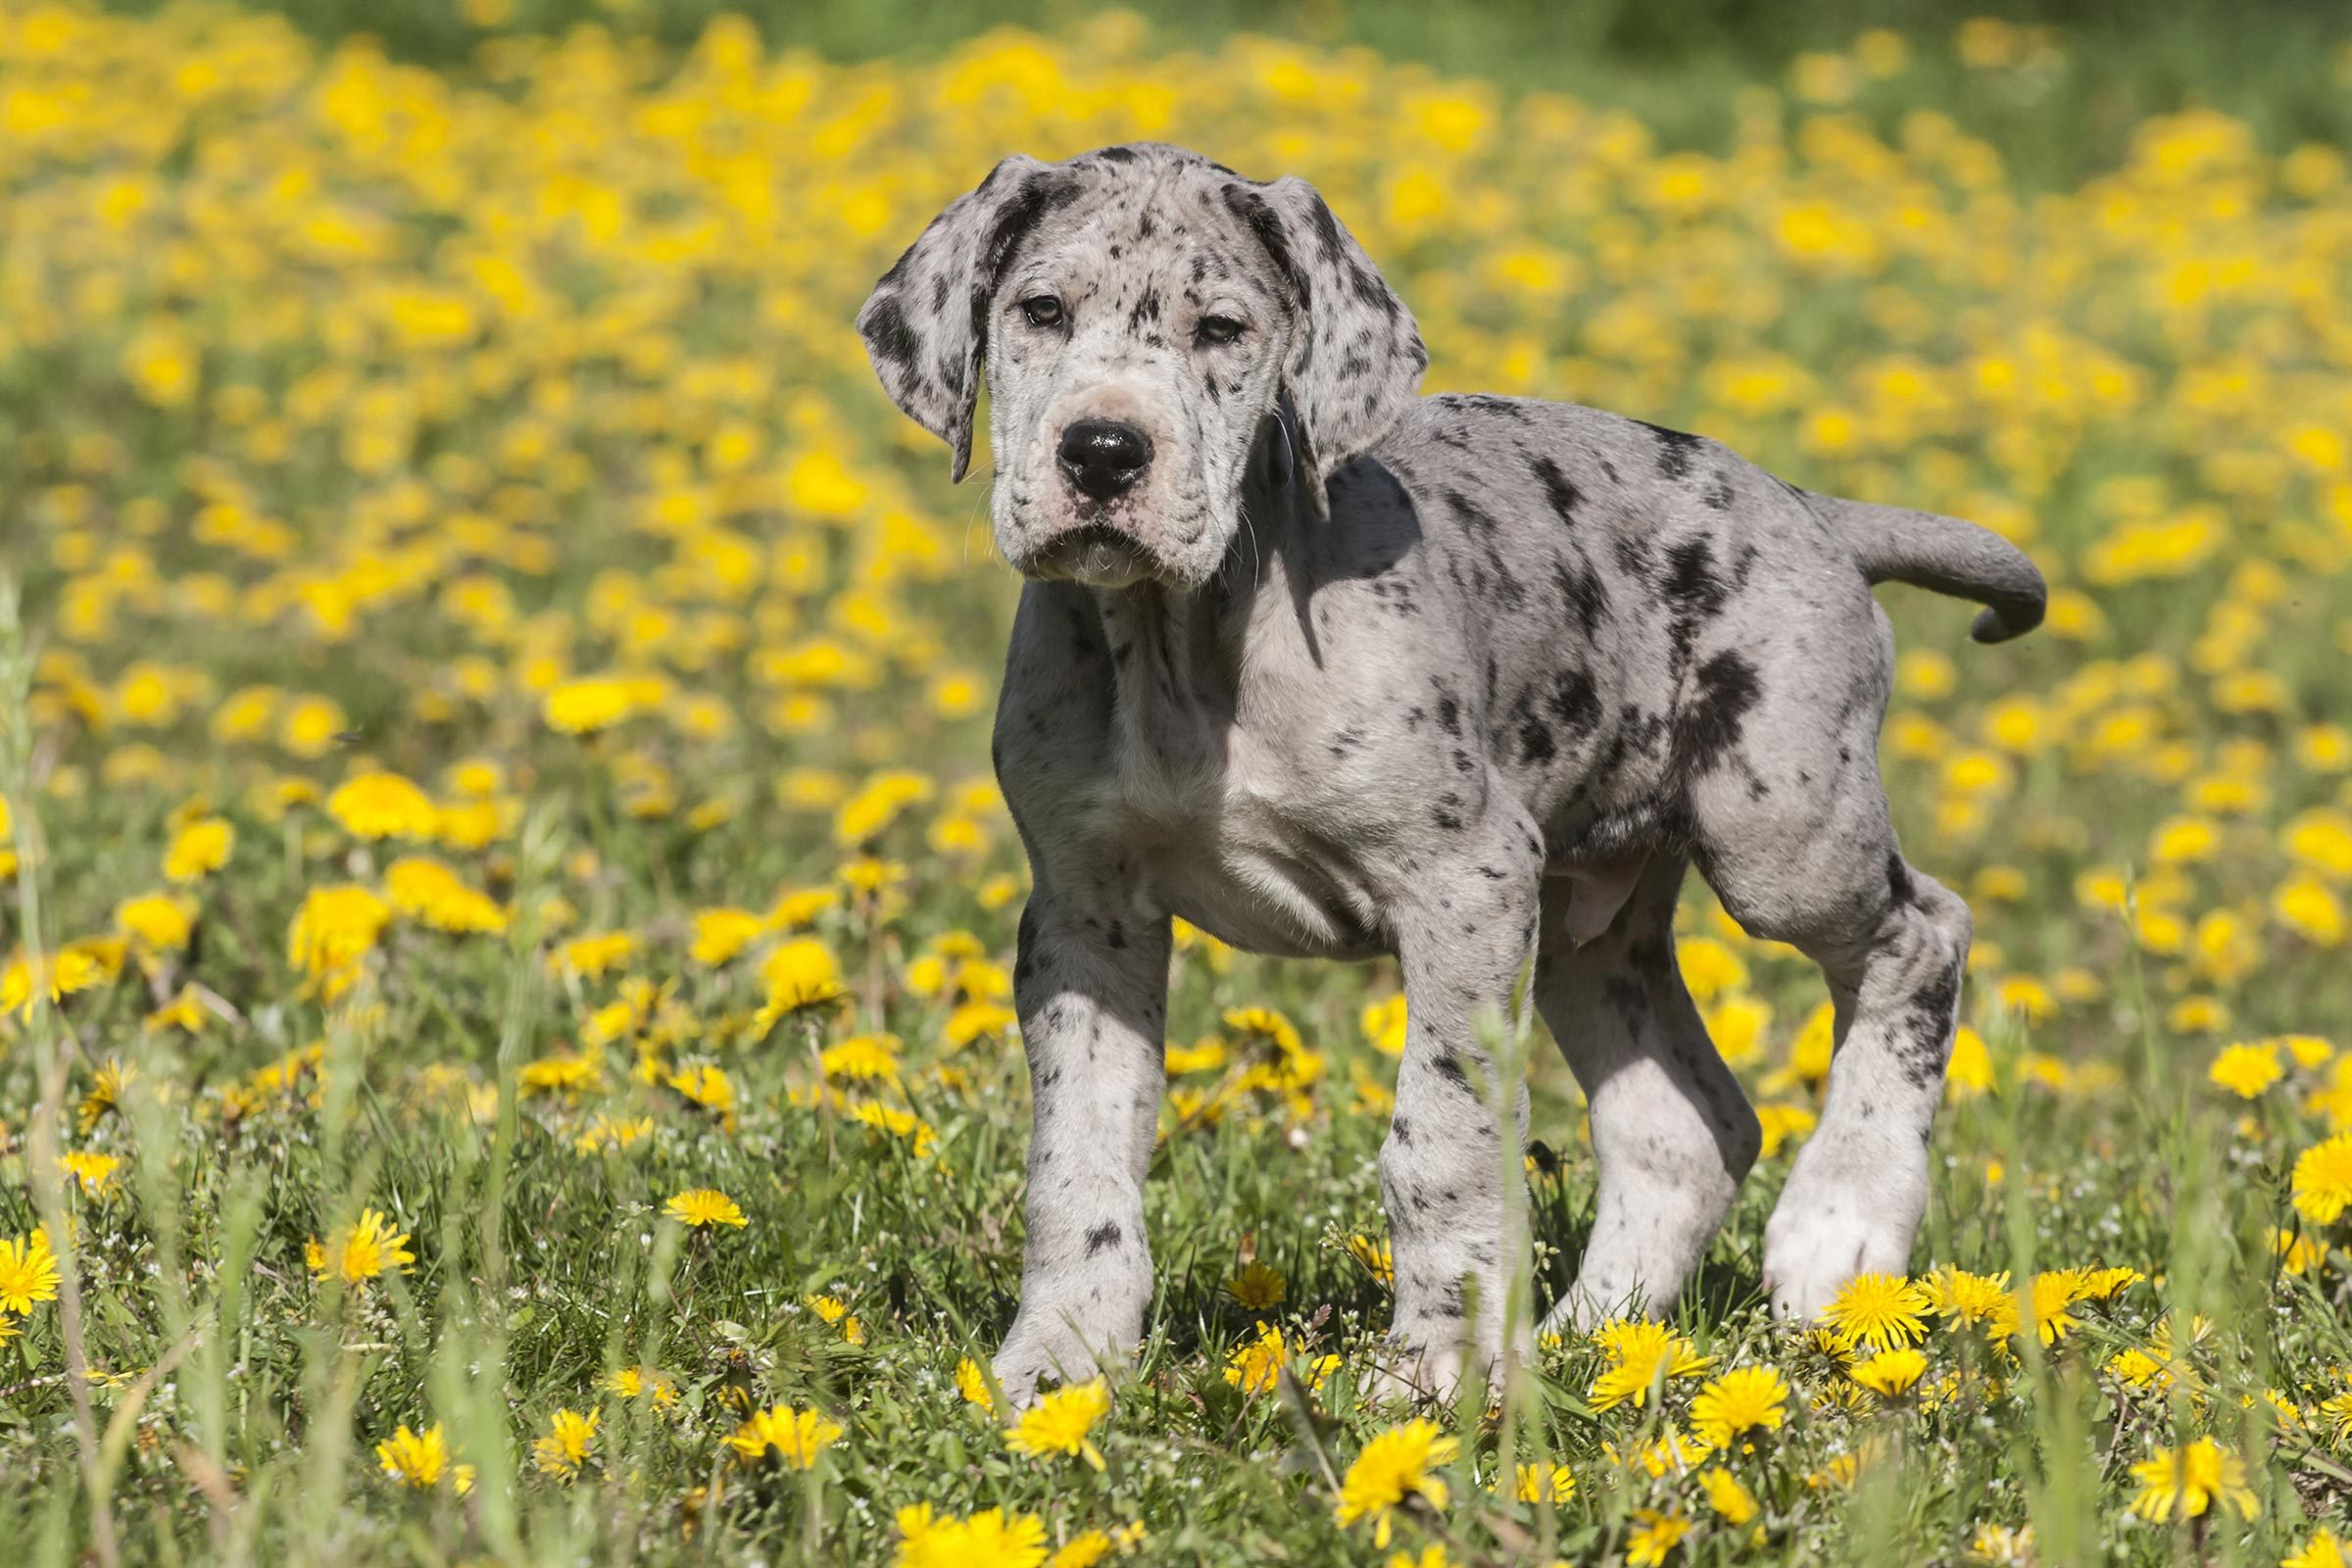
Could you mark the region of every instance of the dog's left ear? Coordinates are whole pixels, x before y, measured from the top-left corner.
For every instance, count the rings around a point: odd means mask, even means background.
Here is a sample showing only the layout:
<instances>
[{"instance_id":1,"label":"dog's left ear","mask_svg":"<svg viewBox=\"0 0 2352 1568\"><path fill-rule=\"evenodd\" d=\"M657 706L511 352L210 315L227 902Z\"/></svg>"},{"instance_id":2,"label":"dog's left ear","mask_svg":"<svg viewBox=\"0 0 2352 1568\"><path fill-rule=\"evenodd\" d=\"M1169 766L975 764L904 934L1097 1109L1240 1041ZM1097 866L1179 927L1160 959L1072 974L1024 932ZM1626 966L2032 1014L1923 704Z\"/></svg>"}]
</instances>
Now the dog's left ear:
<instances>
[{"instance_id":1,"label":"dog's left ear","mask_svg":"<svg viewBox=\"0 0 2352 1568\"><path fill-rule=\"evenodd\" d=\"M1226 201L1260 240L1292 297L1296 319L1284 373L1306 447L1303 464L1313 508L1320 515L1326 510L1325 483L1336 467L1374 447L1412 403L1429 361L1412 317L1365 253L1311 185L1295 175L1264 185L1238 182L1225 188Z\"/></svg>"},{"instance_id":2,"label":"dog's left ear","mask_svg":"<svg viewBox=\"0 0 2352 1568\"><path fill-rule=\"evenodd\" d=\"M1077 193L1080 175L1019 154L1000 162L983 183L943 210L875 286L857 322L875 370L891 397L907 416L949 444L953 453L953 480L960 481L969 466L973 421L993 294L1014 251L1045 215L1068 202Z\"/></svg>"}]
</instances>

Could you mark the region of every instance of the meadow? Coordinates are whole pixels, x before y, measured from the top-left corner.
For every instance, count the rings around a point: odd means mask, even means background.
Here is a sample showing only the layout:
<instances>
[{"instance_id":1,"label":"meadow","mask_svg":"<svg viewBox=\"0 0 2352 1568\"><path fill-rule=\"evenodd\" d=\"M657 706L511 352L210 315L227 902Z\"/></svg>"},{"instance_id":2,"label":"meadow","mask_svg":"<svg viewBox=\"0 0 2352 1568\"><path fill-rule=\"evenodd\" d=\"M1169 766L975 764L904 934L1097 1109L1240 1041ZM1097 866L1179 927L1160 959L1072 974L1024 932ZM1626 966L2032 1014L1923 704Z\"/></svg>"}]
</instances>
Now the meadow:
<instances>
[{"instance_id":1,"label":"meadow","mask_svg":"<svg viewBox=\"0 0 2352 1568\"><path fill-rule=\"evenodd\" d=\"M674 51L606 27L508 33L483 0L468 52L429 66L243 10L30 4L0 24L0 1558L62 1563L1379 1564L2341 1564L2352 1550L2352 188L2344 147L2206 107L2146 116L2062 183L2027 179L2001 148L2005 108L2063 100L2078 66L2065 33L1984 19L1918 38L1872 30L1742 84L1705 144L1553 89L1443 74L1361 48L1237 35L1201 49L1126 15L844 65L718 19ZM1008 972L1025 869L986 759L994 679L1017 584L990 553L983 494L882 397L849 322L874 278L937 209L1015 148L1049 158L1136 137L1187 142L1251 174L1309 174L1417 312L1438 389L1565 397L1720 438L1802 485L1970 515L2032 549L2055 589L2045 629L1999 649L1968 645L1966 607L1887 589L1902 650L1884 765L1909 857L1969 898L1978 938L1912 1274L1861 1281L1823 1325L1777 1326L1756 1298L1763 1216L1814 1119L1832 1040L1816 972L1736 928L1693 883L1680 922L1683 972L1765 1119L1767 1151L1700 1278L1665 1321L1550 1341L1498 1405L1411 1410L1367 1399L1389 1283L1375 1166L1404 1017L1394 968L1279 965L1179 931L1162 1141L1149 1197L1159 1286L1140 1365L1007 1422L984 1372L1018 1285L1026 1087ZM1594 1186L1575 1083L1537 1038L1528 1191L1539 1306L1569 1280ZM2352 95L2352 47L2308 62Z\"/></svg>"}]
</instances>

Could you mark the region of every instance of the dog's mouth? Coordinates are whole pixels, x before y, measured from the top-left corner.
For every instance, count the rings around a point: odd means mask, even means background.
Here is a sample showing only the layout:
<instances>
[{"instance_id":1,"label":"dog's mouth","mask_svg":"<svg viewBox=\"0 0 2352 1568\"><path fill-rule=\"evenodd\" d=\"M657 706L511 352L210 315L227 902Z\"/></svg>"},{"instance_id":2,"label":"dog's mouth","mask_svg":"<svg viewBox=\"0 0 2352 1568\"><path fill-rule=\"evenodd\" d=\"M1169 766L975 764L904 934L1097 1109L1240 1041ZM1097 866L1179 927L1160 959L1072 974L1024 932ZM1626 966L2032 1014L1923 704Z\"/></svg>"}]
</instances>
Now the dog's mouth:
<instances>
[{"instance_id":1,"label":"dog's mouth","mask_svg":"<svg viewBox=\"0 0 2352 1568\"><path fill-rule=\"evenodd\" d=\"M1096 587L1120 588L1162 575L1163 565L1140 541L1107 522L1088 522L1059 534L1026 560L1015 564L1025 576L1042 580L1072 579Z\"/></svg>"}]
</instances>

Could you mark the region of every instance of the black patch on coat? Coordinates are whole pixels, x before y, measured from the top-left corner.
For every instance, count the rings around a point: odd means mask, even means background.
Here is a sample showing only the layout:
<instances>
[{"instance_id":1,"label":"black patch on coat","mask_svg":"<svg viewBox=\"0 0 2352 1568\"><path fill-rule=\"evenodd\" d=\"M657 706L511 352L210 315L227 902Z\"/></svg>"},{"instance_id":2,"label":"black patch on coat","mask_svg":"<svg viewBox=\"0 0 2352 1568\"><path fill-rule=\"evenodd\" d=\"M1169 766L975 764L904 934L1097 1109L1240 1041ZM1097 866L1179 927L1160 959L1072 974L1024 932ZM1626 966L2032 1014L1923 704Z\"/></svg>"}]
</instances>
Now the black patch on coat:
<instances>
[{"instance_id":1,"label":"black patch on coat","mask_svg":"<svg viewBox=\"0 0 2352 1568\"><path fill-rule=\"evenodd\" d=\"M1121 1229L1115 1221L1107 1221L1087 1231L1084 1237L1086 1255L1092 1257L1118 1245L1122 1238Z\"/></svg>"},{"instance_id":2,"label":"black patch on coat","mask_svg":"<svg viewBox=\"0 0 2352 1568\"><path fill-rule=\"evenodd\" d=\"M1564 606L1574 617L1588 640L1596 637L1600 621L1609 612L1609 599L1605 585L1580 545L1572 548L1573 561L1567 553L1554 558L1553 577Z\"/></svg>"},{"instance_id":3,"label":"black patch on coat","mask_svg":"<svg viewBox=\"0 0 2352 1568\"><path fill-rule=\"evenodd\" d=\"M1677 780L1684 786L1708 775L1734 755L1742 737L1744 720L1763 695L1755 666L1740 652L1727 650L1710 658L1695 671L1693 695L1680 709L1673 719L1672 758Z\"/></svg>"},{"instance_id":4,"label":"black patch on coat","mask_svg":"<svg viewBox=\"0 0 2352 1568\"><path fill-rule=\"evenodd\" d=\"M867 316L863 336L870 354L901 371L911 366L919 350L919 341L895 294L876 298Z\"/></svg>"},{"instance_id":5,"label":"black patch on coat","mask_svg":"<svg viewBox=\"0 0 2352 1568\"><path fill-rule=\"evenodd\" d=\"M1941 1081L1948 1061L1949 1040L1956 1014L1960 980L1959 965L1941 967L1914 996L1902 1024L1909 1038L1901 1055L1907 1082L1920 1089L1930 1089Z\"/></svg>"},{"instance_id":6,"label":"black patch on coat","mask_svg":"<svg viewBox=\"0 0 2352 1568\"><path fill-rule=\"evenodd\" d=\"M1537 715L1523 710L1517 719L1517 737L1522 764L1541 764L1549 762L1556 757L1556 746L1551 732Z\"/></svg>"},{"instance_id":7,"label":"black patch on coat","mask_svg":"<svg viewBox=\"0 0 2352 1568\"><path fill-rule=\"evenodd\" d=\"M1658 426L1644 421L1637 421L1650 431L1658 443L1657 470L1665 478L1679 480L1688 477L1691 469L1692 455L1702 439L1698 436Z\"/></svg>"},{"instance_id":8,"label":"black patch on coat","mask_svg":"<svg viewBox=\"0 0 2352 1568\"><path fill-rule=\"evenodd\" d=\"M1252 231L1301 308L1311 302L1311 283L1307 272L1299 267L1292 253L1289 236L1278 215L1263 197L1241 183L1223 186L1221 194L1229 210Z\"/></svg>"},{"instance_id":9,"label":"black patch on coat","mask_svg":"<svg viewBox=\"0 0 2352 1568\"><path fill-rule=\"evenodd\" d=\"M1550 458L1542 456L1532 459L1531 467L1543 486L1547 502L1563 526L1573 526L1577 520L1576 514L1585 498L1579 489Z\"/></svg>"},{"instance_id":10,"label":"black patch on coat","mask_svg":"<svg viewBox=\"0 0 2352 1568\"><path fill-rule=\"evenodd\" d=\"M1573 736L1589 735L1596 729L1603 715L1595 681L1589 669L1579 666L1556 672L1546 705L1555 719L1567 727Z\"/></svg>"}]
</instances>

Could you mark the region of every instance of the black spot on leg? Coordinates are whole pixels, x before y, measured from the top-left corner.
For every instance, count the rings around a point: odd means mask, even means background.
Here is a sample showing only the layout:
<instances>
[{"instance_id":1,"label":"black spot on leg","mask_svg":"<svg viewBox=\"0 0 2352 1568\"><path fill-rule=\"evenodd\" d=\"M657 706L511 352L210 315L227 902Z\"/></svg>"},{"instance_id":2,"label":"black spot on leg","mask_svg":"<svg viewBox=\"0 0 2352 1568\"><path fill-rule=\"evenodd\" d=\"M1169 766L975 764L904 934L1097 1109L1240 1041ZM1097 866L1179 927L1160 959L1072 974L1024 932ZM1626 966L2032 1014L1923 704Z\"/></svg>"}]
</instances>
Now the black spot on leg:
<instances>
[{"instance_id":1,"label":"black spot on leg","mask_svg":"<svg viewBox=\"0 0 2352 1568\"><path fill-rule=\"evenodd\" d=\"M1442 1051L1432 1058L1432 1068L1440 1076L1464 1093L1468 1093L1470 1089L1468 1076L1458 1056L1452 1051Z\"/></svg>"},{"instance_id":2,"label":"black spot on leg","mask_svg":"<svg viewBox=\"0 0 2352 1568\"><path fill-rule=\"evenodd\" d=\"M1907 1082L1920 1089L1929 1089L1940 1083L1948 1060L1949 1045L1957 1009L1961 968L1956 964L1938 968L1914 996L1901 1023L1907 1040L1898 1047Z\"/></svg>"},{"instance_id":3,"label":"black spot on leg","mask_svg":"<svg viewBox=\"0 0 2352 1568\"><path fill-rule=\"evenodd\" d=\"M1118 1245L1122 1238L1121 1229L1115 1221L1106 1221L1085 1233L1085 1249L1087 1257L1092 1257Z\"/></svg>"},{"instance_id":4,"label":"black spot on leg","mask_svg":"<svg viewBox=\"0 0 2352 1568\"><path fill-rule=\"evenodd\" d=\"M1393 1138L1398 1146L1409 1146L1412 1141L1411 1124L1406 1117L1400 1115L1393 1118L1391 1132Z\"/></svg>"},{"instance_id":5,"label":"black spot on leg","mask_svg":"<svg viewBox=\"0 0 2352 1568\"><path fill-rule=\"evenodd\" d=\"M1915 902L1916 890L1908 869L1899 853L1889 851L1886 859L1886 873L1889 895L1896 906L1908 906Z\"/></svg>"}]
</instances>

